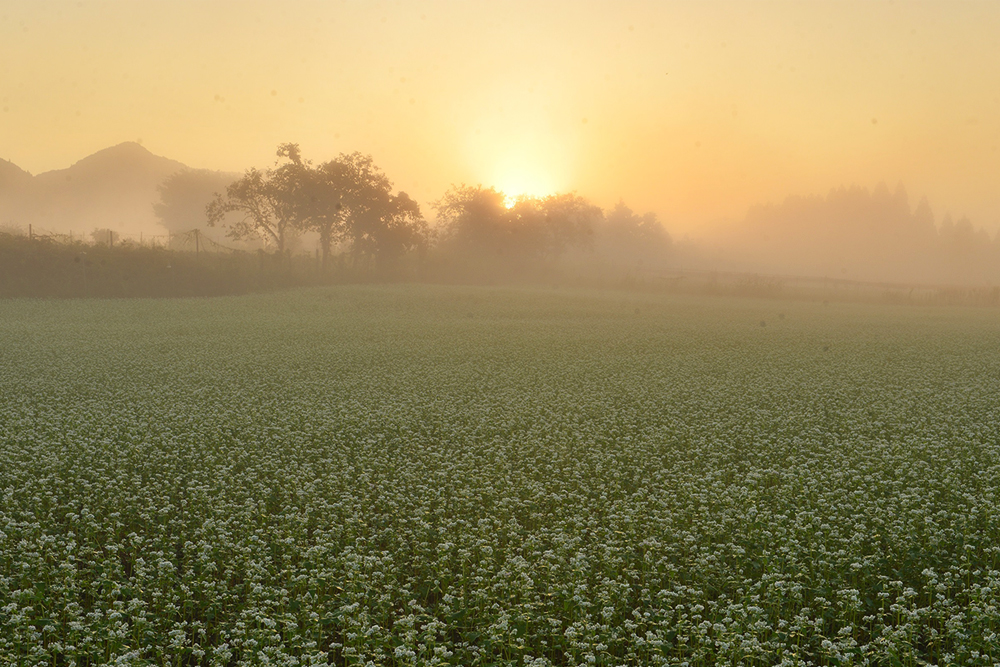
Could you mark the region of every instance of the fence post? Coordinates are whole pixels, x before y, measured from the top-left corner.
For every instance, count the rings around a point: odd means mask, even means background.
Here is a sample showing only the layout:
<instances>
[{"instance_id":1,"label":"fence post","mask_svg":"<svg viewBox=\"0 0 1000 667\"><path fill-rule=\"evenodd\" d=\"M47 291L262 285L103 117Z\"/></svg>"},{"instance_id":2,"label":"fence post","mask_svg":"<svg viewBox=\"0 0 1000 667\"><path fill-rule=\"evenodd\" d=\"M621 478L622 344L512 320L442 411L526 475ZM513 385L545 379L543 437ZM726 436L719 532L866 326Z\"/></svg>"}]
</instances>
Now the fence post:
<instances>
[{"instance_id":1,"label":"fence post","mask_svg":"<svg viewBox=\"0 0 1000 667\"><path fill-rule=\"evenodd\" d=\"M113 248L113 231L109 229L108 231L109 243L109 248Z\"/></svg>"}]
</instances>

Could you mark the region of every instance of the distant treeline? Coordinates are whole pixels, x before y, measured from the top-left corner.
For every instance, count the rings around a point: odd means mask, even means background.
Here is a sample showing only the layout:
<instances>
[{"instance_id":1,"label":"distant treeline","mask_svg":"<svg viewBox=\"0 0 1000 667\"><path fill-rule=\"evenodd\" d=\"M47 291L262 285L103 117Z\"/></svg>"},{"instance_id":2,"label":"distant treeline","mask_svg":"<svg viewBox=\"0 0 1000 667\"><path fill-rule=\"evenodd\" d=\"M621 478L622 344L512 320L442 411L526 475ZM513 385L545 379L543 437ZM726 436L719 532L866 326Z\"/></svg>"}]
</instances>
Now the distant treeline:
<instances>
[{"instance_id":1,"label":"distant treeline","mask_svg":"<svg viewBox=\"0 0 1000 667\"><path fill-rule=\"evenodd\" d=\"M773 274L823 276L856 280L925 284L1000 285L1000 235L992 237L965 218L954 221L947 214L938 225L926 198L912 208L906 192L901 185L892 191L883 183L874 190L857 187L833 189L827 196L791 197L779 204L751 208L742 225L722 239L741 270L766 271Z\"/></svg>"},{"instance_id":2,"label":"distant treeline","mask_svg":"<svg viewBox=\"0 0 1000 667\"><path fill-rule=\"evenodd\" d=\"M294 285L393 280L475 283L523 282L664 286L691 291L722 290L802 291L778 276L837 280L839 285L870 283L877 294L937 294L932 285L975 289L960 302L993 302L1000 279L1000 240L974 228L967 219L937 223L925 199L913 209L903 188L841 188L824 197L792 197L777 205L756 207L714 244L676 244L653 213L638 215L622 202L605 211L574 193L512 198L491 187L456 185L431 204L434 216L429 223L417 202L394 186L370 156L351 152L318 164L304 159L297 144L282 144L273 165L239 175L183 168L162 180L153 210L169 236L155 240L158 247L119 237L118 232L103 226L86 237L49 234L42 238L14 225L0 226L0 296L140 296L229 294ZM715 274L739 277L717 280Z\"/></svg>"},{"instance_id":3,"label":"distant treeline","mask_svg":"<svg viewBox=\"0 0 1000 667\"><path fill-rule=\"evenodd\" d=\"M176 234L198 229L209 238L236 244L242 249L262 249L279 257L299 255L312 244L318 247L321 267L329 267L333 258L375 276L398 275L400 265L417 263L438 279L479 280L546 274L559 264L594 269L662 263L671 257L672 240L653 214L636 215L622 202L606 213L575 194L511 198L492 188L455 186L432 205L437 214L434 227L427 222L418 204L404 192L394 192L392 183L370 157L359 153L345 154L317 165L303 158L297 144L284 144L277 150L278 160L272 168L247 170L243 176L233 181L216 172L183 170L164 181L155 211L164 226ZM227 240L214 233L215 228L224 232Z\"/></svg>"},{"instance_id":4,"label":"distant treeline","mask_svg":"<svg viewBox=\"0 0 1000 667\"><path fill-rule=\"evenodd\" d=\"M247 170L240 178L207 171L181 170L164 180L154 211L171 235L169 243L155 245L122 239L114 229L96 228L87 238L53 235L38 237L16 227L0 228L0 296L71 297L183 296L229 294L299 285L388 280L427 280L439 282L531 281L586 276L589 282L620 279L635 268L663 266L673 251L670 237L652 214L636 215L622 202L606 213L575 194L510 198L493 188L454 186L436 203L437 225L430 227L417 203L404 192L394 192L391 182L370 157L354 152L316 165L303 158L296 144L283 144L273 168Z\"/></svg>"}]
</instances>

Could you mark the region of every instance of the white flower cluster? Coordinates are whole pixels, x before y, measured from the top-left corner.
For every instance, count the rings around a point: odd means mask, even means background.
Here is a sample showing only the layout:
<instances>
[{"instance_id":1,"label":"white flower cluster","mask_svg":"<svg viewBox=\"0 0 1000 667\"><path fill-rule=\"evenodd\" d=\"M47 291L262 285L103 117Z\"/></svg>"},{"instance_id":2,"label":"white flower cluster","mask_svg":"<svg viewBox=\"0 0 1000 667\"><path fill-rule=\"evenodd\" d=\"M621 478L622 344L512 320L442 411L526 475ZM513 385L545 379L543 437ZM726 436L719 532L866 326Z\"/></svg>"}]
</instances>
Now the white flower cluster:
<instances>
[{"instance_id":1,"label":"white flower cluster","mask_svg":"<svg viewBox=\"0 0 1000 667\"><path fill-rule=\"evenodd\" d=\"M383 286L335 288L212 300L0 303L0 665L695 665L993 665L1000 660L1000 335L994 311L895 309L581 292Z\"/></svg>"}]
</instances>

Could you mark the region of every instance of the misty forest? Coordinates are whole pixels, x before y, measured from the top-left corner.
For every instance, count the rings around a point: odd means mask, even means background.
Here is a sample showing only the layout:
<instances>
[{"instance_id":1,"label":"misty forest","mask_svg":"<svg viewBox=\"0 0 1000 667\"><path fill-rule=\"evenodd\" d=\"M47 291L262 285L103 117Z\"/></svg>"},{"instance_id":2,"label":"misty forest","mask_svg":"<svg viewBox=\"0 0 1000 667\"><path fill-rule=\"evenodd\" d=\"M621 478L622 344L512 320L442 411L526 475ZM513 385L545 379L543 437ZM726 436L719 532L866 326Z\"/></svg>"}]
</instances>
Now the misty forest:
<instances>
[{"instance_id":1,"label":"misty forest","mask_svg":"<svg viewBox=\"0 0 1000 667\"><path fill-rule=\"evenodd\" d=\"M465 2L410 0L396 3L0 2L0 155L0 259L0 667L649 667L997 667L1000 663L1000 102L999 5L901 2Z\"/></svg>"}]
</instances>

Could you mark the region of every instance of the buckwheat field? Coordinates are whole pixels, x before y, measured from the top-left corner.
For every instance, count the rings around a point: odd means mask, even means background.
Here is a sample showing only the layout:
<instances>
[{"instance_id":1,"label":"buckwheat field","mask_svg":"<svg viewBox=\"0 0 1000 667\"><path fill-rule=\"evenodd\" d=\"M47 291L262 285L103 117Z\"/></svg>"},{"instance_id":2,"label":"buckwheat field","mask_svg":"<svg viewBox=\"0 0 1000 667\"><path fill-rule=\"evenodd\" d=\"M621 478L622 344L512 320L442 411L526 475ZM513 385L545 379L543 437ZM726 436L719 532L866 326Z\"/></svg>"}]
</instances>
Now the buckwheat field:
<instances>
[{"instance_id":1,"label":"buckwheat field","mask_svg":"<svg viewBox=\"0 0 1000 667\"><path fill-rule=\"evenodd\" d=\"M996 309L920 308L573 291L427 287L339 287L243 297L194 300L0 302L0 665L105 665L994 665L1000 656L1000 320Z\"/></svg>"}]
</instances>

